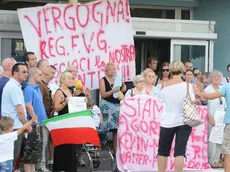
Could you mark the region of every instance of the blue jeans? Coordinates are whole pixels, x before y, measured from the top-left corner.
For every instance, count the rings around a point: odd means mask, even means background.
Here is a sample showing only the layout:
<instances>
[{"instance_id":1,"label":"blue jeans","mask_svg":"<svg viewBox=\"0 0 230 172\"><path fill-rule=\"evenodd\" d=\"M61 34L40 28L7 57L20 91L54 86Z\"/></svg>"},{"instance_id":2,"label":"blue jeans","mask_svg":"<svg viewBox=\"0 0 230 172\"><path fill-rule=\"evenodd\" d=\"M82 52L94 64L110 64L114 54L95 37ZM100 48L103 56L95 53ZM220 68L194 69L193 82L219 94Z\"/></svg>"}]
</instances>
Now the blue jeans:
<instances>
[{"instance_id":1,"label":"blue jeans","mask_svg":"<svg viewBox=\"0 0 230 172\"><path fill-rule=\"evenodd\" d=\"M12 172L12 160L7 160L9 161L1 162L0 165L0 172Z\"/></svg>"}]
</instances>

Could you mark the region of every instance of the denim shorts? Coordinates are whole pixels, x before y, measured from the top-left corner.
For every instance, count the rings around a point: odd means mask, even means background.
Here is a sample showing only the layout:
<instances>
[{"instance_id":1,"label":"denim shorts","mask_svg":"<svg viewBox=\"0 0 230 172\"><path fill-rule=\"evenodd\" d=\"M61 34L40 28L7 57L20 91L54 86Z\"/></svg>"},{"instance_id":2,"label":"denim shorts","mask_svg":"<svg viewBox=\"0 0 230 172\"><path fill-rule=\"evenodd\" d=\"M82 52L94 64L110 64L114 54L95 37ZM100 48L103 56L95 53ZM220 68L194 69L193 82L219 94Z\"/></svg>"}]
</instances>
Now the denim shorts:
<instances>
[{"instance_id":1,"label":"denim shorts","mask_svg":"<svg viewBox=\"0 0 230 172\"><path fill-rule=\"evenodd\" d=\"M12 172L12 164L13 166L12 162L13 164L12 160L7 160L9 161L1 162L0 165L0 172Z\"/></svg>"},{"instance_id":2,"label":"denim shorts","mask_svg":"<svg viewBox=\"0 0 230 172\"><path fill-rule=\"evenodd\" d=\"M181 156L182 156L186 157L185 152L186 154L186 150L187 142L191 133L192 129L192 128L186 125L182 125L184 126L179 126L171 128L167 128L161 127L160 130L160 134L158 150L158 156L162 156L167 157L170 155L170 151L172 146L172 142L175 135L175 144L174 157Z\"/></svg>"}]
</instances>

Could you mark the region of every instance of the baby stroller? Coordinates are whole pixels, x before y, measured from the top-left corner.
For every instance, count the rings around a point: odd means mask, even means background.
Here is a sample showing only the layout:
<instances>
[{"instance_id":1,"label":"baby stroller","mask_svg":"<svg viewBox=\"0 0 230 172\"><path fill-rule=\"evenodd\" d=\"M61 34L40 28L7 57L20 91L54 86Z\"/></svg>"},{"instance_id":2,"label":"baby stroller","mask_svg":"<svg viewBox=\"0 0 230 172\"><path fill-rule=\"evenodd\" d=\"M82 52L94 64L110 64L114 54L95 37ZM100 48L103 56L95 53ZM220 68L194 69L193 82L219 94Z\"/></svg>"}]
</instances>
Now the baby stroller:
<instances>
[{"instance_id":1,"label":"baby stroller","mask_svg":"<svg viewBox=\"0 0 230 172\"><path fill-rule=\"evenodd\" d=\"M92 172L94 168L95 169L100 167L101 161L110 161L111 166L110 170L114 171L116 167L115 166L115 160L110 148L107 141L108 141L108 134L109 130L106 130L99 128L97 130L100 140L100 147L95 146L91 144L85 144L83 145L83 149L86 153L89 160L89 171ZM108 157L104 158L102 158L100 154L101 154L101 150L106 150L107 154L108 152Z\"/></svg>"}]
</instances>

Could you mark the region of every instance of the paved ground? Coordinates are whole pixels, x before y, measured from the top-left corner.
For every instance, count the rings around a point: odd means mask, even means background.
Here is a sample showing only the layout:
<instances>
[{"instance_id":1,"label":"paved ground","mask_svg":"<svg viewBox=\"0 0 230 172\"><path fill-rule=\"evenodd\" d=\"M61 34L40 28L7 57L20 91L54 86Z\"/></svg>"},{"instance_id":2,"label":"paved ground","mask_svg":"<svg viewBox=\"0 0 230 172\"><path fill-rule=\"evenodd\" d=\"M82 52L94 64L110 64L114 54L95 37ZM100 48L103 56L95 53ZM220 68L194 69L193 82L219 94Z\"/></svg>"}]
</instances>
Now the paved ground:
<instances>
[{"instance_id":1,"label":"paved ground","mask_svg":"<svg viewBox=\"0 0 230 172\"><path fill-rule=\"evenodd\" d=\"M111 172L111 161L107 158L109 158L109 155L107 151L102 151L102 154L101 154L104 159L105 157L105 159L101 161L101 163L100 167L96 169L94 167L93 172ZM224 172L224 170L222 169L216 169L214 170L215 169L211 170L186 170L183 172ZM89 172L89 168L79 168L79 170L77 171L82 172ZM87 157L85 154L83 158L85 162L89 162Z\"/></svg>"},{"instance_id":2,"label":"paved ground","mask_svg":"<svg viewBox=\"0 0 230 172\"><path fill-rule=\"evenodd\" d=\"M95 168L94 167L93 172L112 172L111 167L112 166L111 163L111 158L107 150L103 150L101 151L101 155L102 161L101 159L99 168ZM89 164L89 160L85 152L83 154L83 158L87 165L86 167L80 167L78 168L78 172L90 172ZM183 172L224 172L224 170L222 169L214 169L216 170L212 169L214 170L186 170ZM23 168L23 165L22 166Z\"/></svg>"},{"instance_id":3,"label":"paved ground","mask_svg":"<svg viewBox=\"0 0 230 172\"><path fill-rule=\"evenodd\" d=\"M107 150L102 150L101 153L101 159L99 168L94 168L93 171L97 171L97 172L101 171L102 172L107 172L105 171L109 172L112 171L112 165L116 164L115 163L115 161L112 161L112 159L110 155ZM83 159L86 163L88 166L88 167L83 168L79 168L79 170L77 171L82 172L87 172L89 171L89 159L85 152L84 151Z\"/></svg>"}]
</instances>

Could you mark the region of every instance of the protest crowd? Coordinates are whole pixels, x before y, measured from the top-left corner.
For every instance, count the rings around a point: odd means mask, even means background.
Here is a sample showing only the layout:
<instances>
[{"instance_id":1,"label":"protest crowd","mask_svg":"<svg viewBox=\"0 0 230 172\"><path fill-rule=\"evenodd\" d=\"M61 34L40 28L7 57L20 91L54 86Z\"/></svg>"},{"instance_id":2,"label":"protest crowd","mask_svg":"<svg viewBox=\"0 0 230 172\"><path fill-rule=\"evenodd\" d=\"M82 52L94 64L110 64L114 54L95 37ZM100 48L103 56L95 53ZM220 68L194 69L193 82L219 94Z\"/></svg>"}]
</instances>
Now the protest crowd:
<instances>
[{"instance_id":1,"label":"protest crowd","mask_svg":"<svg viewBox=\"0 0 230 172\"><path fill-rule=\"evenodd\" d=\"M181 111L183 102L188 93L194 104L208 106L208 132L210 136L212 128L217 124L214 118L215 113L221 111L226 112L224 120L225 125L222 143L216 143L209 140L208 145L208 161L212 168L225 168L225 171L230 171L230 146L229 137L230 125L229 127L230 114L228 109L230 97L230 77L224 77L220 71L215 70L209 73L201 73L198 68L194 68L190 60L183 63L179 61L175 61L170 64L166 61L160 66L156 57L150 57L148 61L148 66L141 74L133 77L133 85L129 89L125 82L120 86L115 86L116 67L114 63L108 62L105 66L105 76L99 80L99 87L101 98L99 109L91 98L89 89L83 86L83 89L77 89L75 84L77 79L78 70L76 66L68 66L66 70L60 74L60 82L59 86L53 81L57 70L54 66L50 65L49 61L44 59L37 61L37 58L33 52L26 52L24 56L24 63L17 63L14 58L5 58L2 62L3 74L0 79L0 100L1 104L0 109L1 114L0 127L1 131L0 140L0 172L20 171L20 165L23 161L25 172L34 172L38 170L43 172L54 171L60 171L73 172L77 171L77 166L87 166L82 159L81 145L67 144L54 147L51 137L47 129L41 122L48 119L68 113L68 101L69 97L78 96L85 96L87 99L87 106L92 112L92 116L96 126L107 128L113 133L113 150L114 156L117 148L117 132L121 102L125 99L139 95L146 95L155 97L162 100L167 106L162 115L158 151L158 172L164 172L167 168L167 161L172 145L174 134L176 138L174 150L175 164L175 172L182 172L186 155L186 146L191 133L192 127L184 124L183 114ZM227 68L230 75L230 64ZM117 96L113 95L117 92Z\"/></svg>"}]
</instances>

